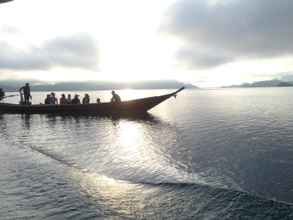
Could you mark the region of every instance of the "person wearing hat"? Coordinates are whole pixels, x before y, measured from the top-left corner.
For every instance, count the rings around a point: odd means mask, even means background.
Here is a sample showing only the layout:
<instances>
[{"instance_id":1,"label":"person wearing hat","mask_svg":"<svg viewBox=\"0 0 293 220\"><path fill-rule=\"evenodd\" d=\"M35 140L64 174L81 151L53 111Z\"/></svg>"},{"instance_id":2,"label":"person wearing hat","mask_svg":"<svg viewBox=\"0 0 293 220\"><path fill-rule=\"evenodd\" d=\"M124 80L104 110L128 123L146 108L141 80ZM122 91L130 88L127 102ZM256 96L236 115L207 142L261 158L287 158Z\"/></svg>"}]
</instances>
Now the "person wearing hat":
<instances>
[{"instance_id":1,"label":"person wearing hat","mask_svg":"<svg viewBox=\"0 0 293 220\"><path fill-rule=\"evenodd\" d=\"M80 96L76 94L72 100L71 103L74 104L81 104L79 97Z\"/></svg>"},{"instance_id":2,"label":"person wearing hat","mask_svg":"<svg viewBox=\"0 0 293 220\"><path fill-rule=\"evenodd\" d=\"M30 103L30 99L32 99L30 87L29 83L26 83L25 86L21 87L19 90L19 91L21 95L21 98L23 95L24 100L24 104L25 104L29 105Z\"/></svg>"}]
</instances>

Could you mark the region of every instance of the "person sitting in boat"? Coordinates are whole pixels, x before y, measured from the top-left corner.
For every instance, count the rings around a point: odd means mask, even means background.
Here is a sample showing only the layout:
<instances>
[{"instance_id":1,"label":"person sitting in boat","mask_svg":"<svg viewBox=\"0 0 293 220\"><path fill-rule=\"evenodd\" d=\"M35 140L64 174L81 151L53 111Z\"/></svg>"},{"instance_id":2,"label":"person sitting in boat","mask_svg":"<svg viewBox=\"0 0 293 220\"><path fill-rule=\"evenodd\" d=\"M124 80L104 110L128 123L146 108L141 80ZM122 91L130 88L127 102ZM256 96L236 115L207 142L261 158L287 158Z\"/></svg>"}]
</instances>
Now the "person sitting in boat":
<instances>
[{"instance_id":1,"label":"person sitting in boat","mask_svg":"<svg viewBox=\"0 0 293 220\"><path fill-rule=\"evenodd\" d=\"M50 97L51 97L50 105L51 104L58 104L58 98L57 100L56 96L54 92L52 92Z\"/></svg>"},{"instance_id":2,"label":"person sitting in boat","mask_svg":"<svg viewBox=\"0 0 293 220\"><path fill-rule=\"evenodd\" d=\"M112 91L112 94L111 103L120 103L121 101L121 99L119 95L114 91Z\"/></svg>"},{"instance_id":3,"label":"person sitting in boat","mask_svg":"<svg viewBox=\"0 0 293 220\"><path fill-rule=\"evenodd\" d=\"M90 98L89 94L85 94L85 95L82 101L82 104L89 104L90 102Z\"/></svg>"},{"instance_id":4,"label":"person sitting in boat","mask_svg":"<svg viewBox=\"0 0 293 220\"><path fill-rule=\"evenodd\" d=\"M63 95L62 93L60 100L59 101L60 105L64 105L67 104L67 100L64 93Z\"/></svg>"},{"instance_id":5,"label":"person sitting in boat","mask_svg":"<svg viewBox=\"0 0 293 220\"><path fill-rule=\"evenodd\" d=\"M79 97L80 96L76 94L72 100L72 102L70 103L75 104L81 104Z\"/></svg>"},{"instance_id":6,"label":"person sitting in boat","mask_svg":"<svg viewBox=\"0 0 293 220\"><path fill-rule=\"evenodd\" d=\"M49 94L48 93L44 102L46 105L51 104L51 95Z\"/></svg>"},{"instance_id":7,"label":"person sitting in boat","mask_svg":"<svg viewBox=\"0 0 293 220\"><path fill-rule=\"evenodd\" d=\"M5 95L5 93L1 87L0 89L0 101L4 99Z\"/></svg>"},{"instance_id":8,"label":"person sitting in boat","mask_svg":"<svg viewBox=\"0 0 293 220\"><path fill-rule=\"evenodd\" d=\"M67 104L71 104L72 103L71 94L68 94L67 97Z\"/></svg>"},{"instance_id":9,"label":"person sitting in boat","mask_svg":"<svg viewBox=\"0 0 293 220\"><path fill-rule=\"evenodd\" d=\"M22 95L24 99L23 104L25 104L29 105L30 103L30 99L32 99L30 87L29 83L26 83L25 86L21 87L19 90L21 97L22 100Z\"/></svg>"}]
</instances>

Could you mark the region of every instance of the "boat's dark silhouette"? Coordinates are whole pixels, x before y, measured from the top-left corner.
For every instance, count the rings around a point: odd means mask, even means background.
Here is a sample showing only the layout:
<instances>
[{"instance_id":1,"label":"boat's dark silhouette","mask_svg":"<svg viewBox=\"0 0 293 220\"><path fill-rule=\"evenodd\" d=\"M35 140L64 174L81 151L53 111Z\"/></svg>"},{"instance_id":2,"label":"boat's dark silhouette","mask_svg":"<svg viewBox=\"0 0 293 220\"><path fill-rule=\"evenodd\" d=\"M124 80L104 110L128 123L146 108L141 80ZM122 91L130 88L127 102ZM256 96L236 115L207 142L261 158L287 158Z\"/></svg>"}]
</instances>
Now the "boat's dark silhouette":
<instances>
[{"instance_id":1,"label":"boat's dark silhouette","mask_svg":"<svg viewBox=\"0 0 293 220\"><path fill-rule=\"evenodd\" d=\"M176 97L177 94L185 88L183 87L176 91L165 95L127 101L124 101L120 103L106 103L86 104L84 105L80 104L76 105L72 104L62 105L47 105L43 104L37 105L24 105L16 104L0 103L0 113L15 114L55 114L78 115L103 115L107 116L124 115L129 115L144 114L151 109L171 97Z\"/></svg>"}]
</instances>

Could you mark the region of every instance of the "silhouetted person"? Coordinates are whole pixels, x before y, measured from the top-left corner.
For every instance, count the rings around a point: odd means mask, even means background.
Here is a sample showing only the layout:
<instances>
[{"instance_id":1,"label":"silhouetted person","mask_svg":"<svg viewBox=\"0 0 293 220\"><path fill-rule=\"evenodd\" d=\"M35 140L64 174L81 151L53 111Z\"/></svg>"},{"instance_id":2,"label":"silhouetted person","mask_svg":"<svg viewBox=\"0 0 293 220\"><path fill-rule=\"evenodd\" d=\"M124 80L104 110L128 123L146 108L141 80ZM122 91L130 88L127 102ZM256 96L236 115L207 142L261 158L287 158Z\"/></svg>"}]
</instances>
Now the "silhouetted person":
<instances>
[{"instance_id":1,"label":"silhouetted person","mask_svg":"<svg viewBox=\"0 0 293 220\"><path fill-rule=\"evenodd\" d=\"M98 103L96 104L100 104L101 103L100 98L97 98L96 102Z\"/></svg>"},{"instance_id":2,"label":"silhouetted person","mask_svg":"<svg viewBox=\"0 0 293 220\"><path fill-rule=\"evenodd\" d=\"M51 94L51 103L49 104L58 104L58 99L57 99L55 94L53 91Z\"/></svg>"},{"instance_id":3,"label":"silhouetted person","mask_svg":"<svg viewBox=\"0 0 293 220\"><path fill-rule=\"evenodd\" d=\"M67 100L64 93L63 95L62 93L60 100L59 101L60 105L62 105L67 104Z\"/></svg>"},{"instance_id":4,"label":"silhouetted person","mask_svg":"<svg viewBox=\"0 0 293 220\"><path fill-rule=\"evenodd\" d=\"M85 94L85 95L82 101L82 104L89 104L90 102L90 98L88 94Z\"/></svg>"},{"instance_id":5,"label":"silhouetted person","mask_svg":"<svg viewBox=\"0 0 293 220\"><path fill-rule=\"evenodd\" d=\"M114 103L120 103L121 101L121 100L120 96L116 93L114 92L116 91L112 91L112 95L111 102Z\"/></svg>"},{"instance_id":6,"label":"silhouetted person","mask_svg":"<svg viewBox=\"0 0 293 220\"><path fill-rule=\"evenodd\" d=\"M22 100L22 95L24 99L24 101L23 99L25 105L26 104L30 104L30 99L32 98L31 93L30 87L29 83L26 83L25 86L21 87L19 90L21 97L21 102Z\"/></svg>"},{"instance_id":7,"label":"silhouetted person","mask_svg":"<svg viewBox=\"0 0 293 220\"><path fill-rule=\"evenodd\" d=\"M48 105L49 104L51 104L51 98L50 94L47 94L46 98L44 103Z\"/></svg>"},{"instance_id":8,"label":"silhouetted person","mask_svg":"<svg viewBox=\"0 0 293 220\"><path fill-rule=\"evenodd\" d=\"M5 93L1 87L0 89L0 101L4 99L5 95Z\"/></svg>"},{"instance_id":9,"label":"silhouetted person","mask_svg":"<svg viewBox=\"0 0 293 220\"><path fill-rule=\"evenodd\" d=\"M79 97L79 95L75 95L74 98L74 100L73 98L71 103L74 104L81 104Z\"/></svg>"},{"instance_id":10,"label":"silhouetted person","mask_svg":"<svg viewBox=\"0 0 293 220\"><path fill-rule=\"evenodd\" d=\"M72 104L71 94L68 94L67 99L67 104Z\"/></svg>"}]
</instances>

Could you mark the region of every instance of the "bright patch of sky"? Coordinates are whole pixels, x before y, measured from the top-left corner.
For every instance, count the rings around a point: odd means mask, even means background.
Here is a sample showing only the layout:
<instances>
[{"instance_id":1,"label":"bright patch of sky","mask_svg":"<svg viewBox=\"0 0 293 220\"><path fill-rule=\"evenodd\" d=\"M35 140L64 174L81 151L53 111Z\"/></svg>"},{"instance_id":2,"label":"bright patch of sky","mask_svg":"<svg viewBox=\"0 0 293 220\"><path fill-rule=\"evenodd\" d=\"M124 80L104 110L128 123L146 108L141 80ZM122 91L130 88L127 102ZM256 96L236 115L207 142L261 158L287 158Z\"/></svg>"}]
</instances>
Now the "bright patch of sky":
<instances>
[{"instance_id":1,"label":"bright patch of sky","mask_svg":"<svg viewBox=\"0 0 293 220\"><path fill-rule=\"evenodd\" d=\"M115 1L111 0L49 0L16 0L0 5L0 45L2 49L0 53L0 78L22 78L27 79L31 78L50 81L110 80L119 81L144 80L171 79L187 82L206 87L213 87L269 79L280 73L293 71L292 59L293 48L286 46L293 35L293 31L290 22L285 23L290 17L289 13L293 7L293 2L281 0L277 9L273 0L257 0L247 4L237 0L224 3L219 0L152 0L148 1L136 0ZM285 11L281 17L274 14L274 10L278 13ZM279 34L274 35L274 28ZM272 37L266 37L266 32ZM283 42L278 45L278 40Z\"/></svg>"}]
</instances>

